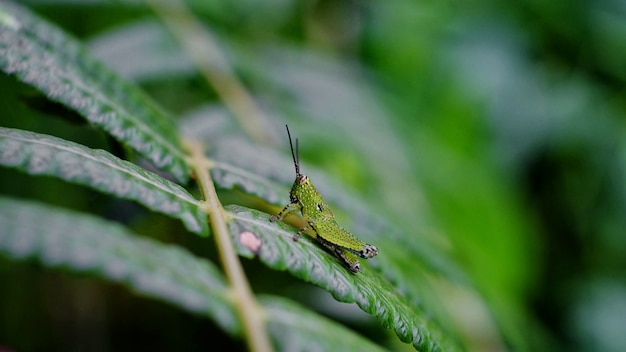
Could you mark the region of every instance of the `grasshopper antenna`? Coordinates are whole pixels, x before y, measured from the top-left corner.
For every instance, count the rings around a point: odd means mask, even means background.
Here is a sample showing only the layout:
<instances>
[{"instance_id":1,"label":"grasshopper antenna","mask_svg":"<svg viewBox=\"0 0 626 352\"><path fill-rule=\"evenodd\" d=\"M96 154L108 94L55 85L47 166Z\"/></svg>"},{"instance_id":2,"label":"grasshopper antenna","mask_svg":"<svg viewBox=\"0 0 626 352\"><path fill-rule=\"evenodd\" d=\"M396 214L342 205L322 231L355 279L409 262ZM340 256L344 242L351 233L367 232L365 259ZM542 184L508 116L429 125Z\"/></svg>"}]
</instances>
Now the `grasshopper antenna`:
<instances>
[{"instance_id":1,"label":"grasshopper antenna","mask_svg":"<svg viewBox=\"0 0 626 352\"><path fill-rule=\"evenodd\" d=\"M298 144L298 140L296 137L296 151L294 155L294 152L293 145L288 125L286 125L286 127L290 143L291 150L297 176L298 175L300 175L299 158Z\"/></svg>"}]
</instances>

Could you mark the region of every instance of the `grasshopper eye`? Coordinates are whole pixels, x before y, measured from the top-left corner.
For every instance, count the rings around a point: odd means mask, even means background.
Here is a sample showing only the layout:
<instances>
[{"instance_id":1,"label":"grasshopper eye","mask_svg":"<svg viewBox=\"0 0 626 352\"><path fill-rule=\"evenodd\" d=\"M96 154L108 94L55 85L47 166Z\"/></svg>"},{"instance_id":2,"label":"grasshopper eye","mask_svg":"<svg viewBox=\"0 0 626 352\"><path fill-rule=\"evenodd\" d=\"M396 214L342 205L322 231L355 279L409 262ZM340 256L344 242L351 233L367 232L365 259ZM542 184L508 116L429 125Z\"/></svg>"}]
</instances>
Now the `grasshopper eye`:
<instances>
[{"instance_id":1,"label":"grasshopper eye","mask_svg":"<svg viewBox=\"0 0 626 352\"><path fill-rule=\"evenodd\" d=\"M324 211L323 210L323 205L320 203L319 202L316 206L317 210L320 212Z\"/></svg>"},{"instance_id":2,"label":"grasshopper eye","mask_svg":"<svg viewBox=\"0 0 626 352\"><path fill-rule=\"evenodd\" d=\"M309 179L306 175L302 175L299 181L299 183L300 185L305 184L309 182Z\"/></svg>"}]
</instances>

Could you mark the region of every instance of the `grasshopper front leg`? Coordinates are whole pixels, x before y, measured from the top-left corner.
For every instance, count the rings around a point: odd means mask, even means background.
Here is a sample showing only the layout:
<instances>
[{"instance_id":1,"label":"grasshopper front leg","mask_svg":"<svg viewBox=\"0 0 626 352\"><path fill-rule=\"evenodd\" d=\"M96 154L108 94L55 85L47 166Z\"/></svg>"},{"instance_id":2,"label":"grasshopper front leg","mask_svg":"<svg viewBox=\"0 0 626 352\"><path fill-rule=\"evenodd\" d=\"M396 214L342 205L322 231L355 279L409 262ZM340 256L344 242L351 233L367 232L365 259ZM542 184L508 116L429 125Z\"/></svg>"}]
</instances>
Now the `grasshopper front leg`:
<instances>
[{"instance_id":1,"label":"grasshopper front leg","mask_svg":"<svg viewBox=\"0 0 626 352\"><path fill-rule=\"evenodd\" d=\"M280 211L278 215L271 216L270 218L270 222L273 222L282 220L287 216L292 214L300 210L302 205L298 202L292 202L287 205Z\"/></svg>"},{"instance_id":2,"label":"grasshopper front leg","mask_svg":"<svg viewBox=\"0 0 626 352\"><path fill-rule=\"evenodd\" d=\"M282 220L289 215L299 211L302 207L300 203L296 201L297 202L292 202L287 205L280 211L278 215L272 216L270 218L270 222L274 222L277 221ZM299 230L292 238L295 242L300 238L301 234L309 228L309 226L305 226L305 227Z\"/></svg>"}]
</instances>

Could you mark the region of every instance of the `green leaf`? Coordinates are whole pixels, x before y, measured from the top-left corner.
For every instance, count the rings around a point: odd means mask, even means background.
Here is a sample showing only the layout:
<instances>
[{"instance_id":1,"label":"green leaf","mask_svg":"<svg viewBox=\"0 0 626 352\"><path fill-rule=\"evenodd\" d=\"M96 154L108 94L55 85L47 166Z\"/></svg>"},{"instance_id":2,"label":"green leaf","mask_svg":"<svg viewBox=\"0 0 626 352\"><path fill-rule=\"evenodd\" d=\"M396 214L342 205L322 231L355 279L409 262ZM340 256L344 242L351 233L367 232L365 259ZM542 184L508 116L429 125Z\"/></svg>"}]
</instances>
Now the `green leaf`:
<instances>
[{"instance_id":1,"label":"green leaf","mask_svg":"<svg viewBox=\"0 0 626 352\"><path fill-rule=\"evenodd\" d=\"M4 197L0 197L0 223L3 229L0 233L0 255L21 261L34 259L53 269L63 268L72 272L89 274L107 281L117 283L141 295L157 299L213 320L229 334L239 336L241 330L225 280L217 268L210 262L195 257L182 248L164 244L132 234L122 226L87 215L42 204ZM268 318L268 331L279 350L356 350L377 351L382 349L348 329L293 302L279 297L263 296L260 300Z\"/></svg>"},{"instance_id":2,"label":"green leaf","mask_svg":"<svg viewBox=\"0 0 626 352\"><path fill-rule=\"evenodd\" d=\"M102 32L93 37L86 43L89 47L91 53L119 73L136 82L154 81L161 79L169 80L173 77L179 79L197 74L197 68L180 45L168 31L161 21L154 18L148 18L138 21L130 22L126 25L117 26L110 30ZM134 60L128 60L128 53L132 50Z\"/></svg>"},{"instance_id":3,"label":"green leaf","mask_svg":"<svg viewBox=\"0 0 626 352\"><path fill-rule=\"evenodd\" d=\"M413 229L408 233L391 224L381 215L372 209L369 203L329 180L324 174L313 167L307 167L306 173L337 213L339 209L350 216L340 223L367 242L375 245L384 253L394 253L394 256L382 256L374 264L397 288L408 295L411 301L423 302L425 297L424 283L416 284L416 276L438 274L452 281L466 283L467 280L462 270L442 252L420 236L408 235L417 232ZM273 149L254 144L242 138L234 137L225 137L219 138L217 132L213 130L212 147L209 155L213 162L211 173L216 184L227 189L238 187L245 192L259 197L272 204L283 206L289 202L289 190L287 185L291 184L295 176L291 159ZM183 118L183 126L187 126L191 121Z\"/></svg>"},{"instance_id":4,"label":"green leaf","mask_svg":"<svg viewBox=\"0 0 626 352\"><path fill-rule=\"evenodd\" d=\"M0 1L0 68L8 74L15 75L19 80L36 88L53 100L59 102L76 111L93 124L103 129L121 142L131 147L159 168L172 173L179 181L187 181L190 169L184 158L184 154L180 146L176 126L171 118L135 86L126 81L97 61L83 48L82 44L63 31L12 2Z\"/></svg>"},{"instance_id":5,"label":"green leaf","mask_svg":"<svg viewBox=\"0 0 626 352\"><path fill-rule=\"evenodd\" d=\"M343 326L329 319L325 318L294 302L283 298L272 296L262 296L260 300L268 315L268 329L275 342L277 350L284 351L383 351L385 350Z\"/></svg>"},{"instance_id":6,"label":"green leaf","mask_svg":"<svg viewBox=\"0 0 626 352\"><path fill-rule=\"evenodd\" d=\"M240 334L240 326L232 307L224 279L212 263L196 258L183 249L172 245L164 245L155 241L134 235L120 225L91 216L46 205L8 198L0 196L0 253L17 260L36 259L47 267L68 269L75 272L84 272L99 278L118 283L142 295L158 299L200 315L210 317L230 334Z\"/></svg>"},{"instance_id":7,"label":"green leaf","mask_svg":"<svg viewBox=\"0 0 626 352\"><path fill-rule=\"evenodd\" d=\"M249 194L254 195L272 204L284 206L289 200L286 184L291 184L296 174L285 172L285 170L293 169L293 164L287 164L285 159L281 157L277 151L251 142L240 136L231 136L225 135L218 130L213 130L210 135L193 135L193 137L204 137L199 140L210 140L209 157L211 161L211 175L215 183L221 188L230 189L237 187ZM184 119L181 127L182 131L191 130L196 125L194 120ZM229 128L225 124L220 127ZM218 114L214 119L220 118Z\"/></svg>"},{"instance_id":8,"label":"green leaf","mask_svg":"<svg viewBox=\"0 0 626 352\"><path fill-rule=\"evenodd\" d=\"M289 202L289 187L295 178L293 162L288 154L278 152L274 149L255 144L241 137L220 137L218 132L212 131L211 147L208 156L213 160L212 177L219 186L227 189L238 187L245 192L259 197L272 204L283 206ZM371 243L385 240L394 243L401 243L415 255L414 259L419 260L427 269L443 274L449 278L460 281L465 279L461 270L442 253L434 249L432 245L419 236L407 236L405 232L391 224L369 206L367 202L329 179L325 174L314 167L307 165L304 172L312 181L328 202L333 205L333 209L341 210L350 216L343 224ZM195 121L188 119L182 119L182 130L189 129L187 125Z\"/></svg>"},{"instance_id":9,"label":"green leaf","mask_svg":"<svg viewBox=\"0 0 626 352\"><path fill-rule=\"evenodd\" d=\"M72 142L54 137L21 130L0 127L0 165L14 168L30 174L43 174L57 177L70 182L81 184L118 197L133 200L151 209L181 220L189 231L203 235L208 235L207 215L199 206L199 202L180 186L129 162L120 159L103 150L94 150Z\"/></svg>"},{"instance_id":10,"label":"green leaf","mask_svg":"<svg viewBox=\"0 0 626 352\"><path fill-rule=\"evenodd\" d=\"M286 270L296 277L316 285L330 292L336 300L348 303L355 303L364 311L376 317L384 327L393 329L402 341L413 344L415 348L421 351L456 350L456 343L422 309L414 306L380 275L365 265L361 273L355 275L343 267L332 254L325 251L316 243L305 236L300 241L293 241L294 229L282 223L271 223L267 214L254 210L238 206L229 206L225 208L230 212L229 228L236 248L239 254L250 258L257 256L265 265L277 270ZM247 232L255 234L261 240L261 246L256 252L250 249L239 240L240 235ZM376 263L377 258L368 260ZM392 253L378 255L393 255Z\"/></svg>"},{"instance_id":11,"label":"green leaf","mask_svg":"<svg viewBox=\"0 0 626 352\"><path fill-rule=\"evenodd\" d=\"M440 295L432 283L433 277L467 285L467 280L463 271L442 252L418 235L420 229L401 230L387 221L384 216L373 210L368 202L352 194L345 188L332 183L322 172L307 166L306 173L329 202L338 216L344 215L339 222L360 238L377 246L381 254L370 264L378 271L414 306L421 306L427 314L434 316L443 323L449 323L450 319L447 312L441 305ZM254 144L243 138L220 133L220 129L230 129L229 125L219 121L223 120L222 114L216 114L213 108L182 120L182 129L211 142L209 153L212 163L211 174L216 184L223 188L237 188L281 207L289 202L289 192L288 185L294 181L293 165L289 156L270 148ZM199 127L197 121L202 117L217 128L204 131Z\"/></svg>"},{"instance_id":12,"label":"green leaf","mask_svg":"<svg viewBox=\"0 0 626 352\"><path fill-rule=\"evenodd\" d=\"M394 253L394 256L381 256L376 262L377 269L412 302L428 306L428 311L437 311L441 302L440 297L427 281L435 274L464 285L469 284L465 274L445 253L426 238L432 227L427 224L425 211L412 199L397 196L399 191L403 195L419 193L419 185L407 170L405 146L387 125L387 117L373 96L363 76L351 74L343 65L324 60L314 53L303 51L296 53L298 68L290 61L286 62L291 78L271 76L271 54L250 50L233 50L235 64L242 63L244 68L254 66L253 70L262 77L263 85L278 86L278 91L289 91L299 96L294 101L276 96L269 100L279 103L283 111L298 111L294 113L287 112L273 119L282 132L283 117L307 115L320 115L308 122L297 119L298 136L306 138L309 146L319 140L319 135L325 135L323 150L336 150L347 149L361 153L364 157L363 164L367 172L356 172L360 176L377 175L378 181L360 180L376 187L375 182L386 190L376 195L373 200L351 194L345 185L329 181L326 172L321 172L307 164L304 168L322 194L332 205L334 210L344 211L341 224L387 253ZM244 192L258 197L272 204L283 206L288 202L288 187L293 181L293 170L284 134L278 132L284 150L251 144L246 138L236 137L240 133L233 125L224 109L215 105L197 109L181 120L181 132L210 145L209 154L213 162L211 173L216 185L226 189L239 188ZM142 22L102 36L101 40L109 45L96 44L101 48L110 47L122 37L132 35L137 41L132 44L146 48L146 52L157 52L172 45L171 40L157 24ZM320 81L333 89L324 89L324 94L341 86L342 99L320 99L335 105L330 107L313 101L310 109L299 104L316 99L311 91L302 88ZM131 71L140 79L146 74L141 68L128 67L120 53L116 55L101 49L101 54L107 61ZM185 65L186 60L173 60L168 54L152 74L180 72L178 65ZM338 128L322 133L314 122L324 118L328 109L332 110L331 116L346 116L327 123ZM377 143L369 143L370 133L339 135L339 130L362 130L363 118L367 119L370 130L375 132ZM317 79L312 84L310 79L319 61L334 74L324 74L325 70L315 70ZM406 192L394 185L404 184L417 192ZM349 102L350 108L341 108L341 102ZM281 52L287 52L289 48L277 48ZM152 55L145 60L155 61ZM266 90L264 94L277 94ZM349 111L361 111L355 115ZM377 206L382 201L385 207Z\"/></svg>"}]
</instances>

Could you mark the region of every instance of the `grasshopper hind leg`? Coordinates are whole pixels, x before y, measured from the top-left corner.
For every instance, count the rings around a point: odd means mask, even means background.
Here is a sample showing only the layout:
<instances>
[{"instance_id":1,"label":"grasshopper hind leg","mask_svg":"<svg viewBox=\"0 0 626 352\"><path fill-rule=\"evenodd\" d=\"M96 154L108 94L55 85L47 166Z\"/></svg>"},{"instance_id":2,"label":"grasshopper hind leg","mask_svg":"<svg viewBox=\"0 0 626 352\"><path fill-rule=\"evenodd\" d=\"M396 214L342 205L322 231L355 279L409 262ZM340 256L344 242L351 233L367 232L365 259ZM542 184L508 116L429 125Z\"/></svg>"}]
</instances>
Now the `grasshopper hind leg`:
<instances>
[{"instance_id":1,"label":"grasshopper hind leg","mask_svg":"<svg viewBox=\"0 0 626 352\"><path fill-rule=\"evenodd\" d=\"M309 229L309 226L305 226L299 230L298 231L292 238L294 241L298 241L302 234L303 233L308 229Z\"/></svg>"},{"instance_id":2,"label":"grasshopper hind leg","mask_svg":"<svg viewBox=\"0 0 626 352\"><path fill-rule=\"evenodd\" d=\"M367 259L371 258L377 255L378 253L378 248L372 245L368 244L366 244L364 248L360 251L359 255Z\"/></svg>"},{"instance_id":3,"label":"grasshopper hind leg","mask_svg":"<svg viewBox=\"0 0 626 352\"><path fill-rule=\"evenodd\" d=\"M334 251L336 256L341 259L343 263L351 272L356 273L360 272L360 263L358 257L349 251L344 249L340 247L336 247Z\"/></svg>"},{"instance_id":4,"label":"grasshopper hind leg","mask_svg":"<svg viewBox=\"0 0 626 352\"><path fill-rule=\"evenodd\" d=\"M341 260L342 264L349 269L352 273L356 273L360 272L360 262L357 256L349 250L334 244L317 235L316 238L318 242L319 242L331 251L337 258Z\"/></svg>"}]
</instances>

